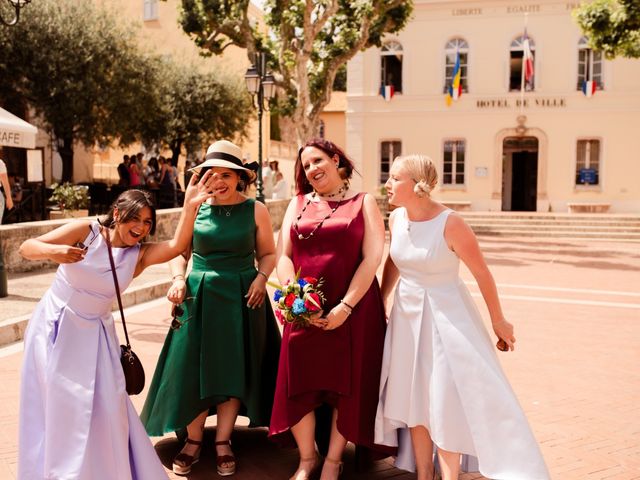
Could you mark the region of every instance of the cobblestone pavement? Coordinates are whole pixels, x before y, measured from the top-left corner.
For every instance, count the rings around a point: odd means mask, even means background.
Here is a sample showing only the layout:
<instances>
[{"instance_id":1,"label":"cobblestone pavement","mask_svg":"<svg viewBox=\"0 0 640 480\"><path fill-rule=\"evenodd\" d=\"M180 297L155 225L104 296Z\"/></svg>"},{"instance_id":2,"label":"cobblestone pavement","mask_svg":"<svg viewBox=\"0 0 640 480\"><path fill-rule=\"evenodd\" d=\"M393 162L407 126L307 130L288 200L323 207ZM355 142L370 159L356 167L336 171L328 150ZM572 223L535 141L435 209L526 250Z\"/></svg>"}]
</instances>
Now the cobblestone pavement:
<instances>
[{"instance_id":1,"label":"cobblestone pavement","mask_svg":"<svg viewBox=\"0 0 640 480\"><path fill-rule=\"evenodd\" d=\"M516 326L517 352L499 355L503 366L528 417L555 480L621 480L640 479L640 302L640 250L637 244L561 240L541 241L524 238L481 238L483 250L498 284L505 314ZM266 439L266 432L239 426L234 438L234 448L239 460L237 479L287 479L297 464L296 450L280 450ZM0 480L16 479L18 391L21 344L0 349ZM168 326L168 305L163 301L156 301L129 309L128 318L135 348L141 357L150 376ZM345 479L410 479L415 477L392 467L390 460L378 462L369 473L357 475L353 472L353 449L346 453ZM208 445L190 479L215 478L213 447ZM162 462L168 467L179 446L174 436L153 439ZM486 318L486 310L469 273L464 268L462 273ZM480 474L462 474L461 480L483 479ZM133 397L134 404L140 410L146 391L141 396ZM208 424L207 436L213 435L213 424Z\"/></svg>"}]
</instances>

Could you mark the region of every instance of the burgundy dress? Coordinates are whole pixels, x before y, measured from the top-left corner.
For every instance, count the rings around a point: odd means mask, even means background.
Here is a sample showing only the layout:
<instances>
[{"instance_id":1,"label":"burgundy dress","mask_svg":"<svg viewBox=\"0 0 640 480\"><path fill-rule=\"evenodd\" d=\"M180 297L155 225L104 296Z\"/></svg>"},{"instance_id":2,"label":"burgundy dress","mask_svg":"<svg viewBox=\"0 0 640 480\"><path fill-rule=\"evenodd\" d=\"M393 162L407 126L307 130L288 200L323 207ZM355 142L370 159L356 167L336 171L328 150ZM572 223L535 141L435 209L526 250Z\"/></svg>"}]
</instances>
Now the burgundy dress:
<instances>
[{"instance_id":1,"label":"burgundy dress","mask_svg":"<svg viewBox=\"0 0 640 480\"><path fill-rule=\"evenodd\" d=\"M291 443L290 429L307 414L324 403L338 409L338 430L348 441L387 453L394 452L388 447L374 445L374 424L376 412L386 324L382 299L376 278L343 325L331 331L326 331L316 327L299 328L286 324L283 334L274 402L269 435L281 443ZM363 208L364 192L341 202L311 202L299 222L297 230L306 237L336 204L340 206L309 239L300 240L292 227L290 234L292 245L292 258L295 270L300 269L301 276L311 276L324 279L321 289L327 298L323 308L327 313L343 298L362 259L362 246L365 230ZM301 211L307 199L303 196L297 196L297 212Z\"/></svg>"}]
</instances>

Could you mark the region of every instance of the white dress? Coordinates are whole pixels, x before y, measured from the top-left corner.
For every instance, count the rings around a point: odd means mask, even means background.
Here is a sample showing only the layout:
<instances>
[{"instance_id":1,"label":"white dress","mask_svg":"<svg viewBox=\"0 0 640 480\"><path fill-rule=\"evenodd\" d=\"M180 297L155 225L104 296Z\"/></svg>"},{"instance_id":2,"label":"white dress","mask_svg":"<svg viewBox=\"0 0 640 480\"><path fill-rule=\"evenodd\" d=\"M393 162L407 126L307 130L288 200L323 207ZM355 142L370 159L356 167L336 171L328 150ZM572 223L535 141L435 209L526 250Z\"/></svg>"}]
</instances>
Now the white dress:
<instances>
[{"instance_id":1,"label":"white dress","mask_svg":"<svg viewBox=\"0 0 640 480\"><path fill-rule=\"evenodd\" d=\"M30 319L25 339L20 396L18 480L154 480L168 478L125 390L125 381L120 362L120 349L111 312L115 291L106 244L103 237L94 233L89 235L84 243L90 248L81 262L60 265L53 284L40 301ZM112 248L120 286L123 291L132 280L139 252L139 246L127 248ZM97 233L98 226L96 221L91 227Z\"/></svg>"},{"instance_id":2,"label":"white dress","mask_svg":"<svg viewBox=\"0 0 640 480\"><path fill-rule=\"evenodd\" d=\"M375 443L400 447L395 466L407 470L416 470L408 427L427 426L435 445L443 450L463 453L463 469L469 471L479 470L485 477L498 480L545 480L550 478L539 448L521 408L500 366L495 349L473 300L459 276L459 259L448 247L444 238L444 228L451 210L445 210L429 221L410 222L403 207L395 211L390 254L400 274L385 340L379 400L375 426Z\"/></svg>"}]
</instances>

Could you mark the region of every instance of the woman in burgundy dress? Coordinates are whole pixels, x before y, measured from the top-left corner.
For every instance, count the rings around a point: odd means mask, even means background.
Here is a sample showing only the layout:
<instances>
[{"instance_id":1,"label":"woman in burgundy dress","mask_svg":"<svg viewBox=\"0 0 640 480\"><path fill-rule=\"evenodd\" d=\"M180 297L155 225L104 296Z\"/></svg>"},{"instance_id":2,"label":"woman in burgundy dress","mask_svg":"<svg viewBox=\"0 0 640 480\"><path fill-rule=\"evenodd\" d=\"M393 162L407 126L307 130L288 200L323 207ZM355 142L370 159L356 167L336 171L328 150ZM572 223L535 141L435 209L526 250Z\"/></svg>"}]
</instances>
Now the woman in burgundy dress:
<instances>
[{"instance_id":1,"label":"woman in burgundy dress","mask_svg":"<svg viewBox=\"0 0 640 480\"><path fill-rule=\"evenodd\" d=\"M374 425L386 323L381 295L375 274L381 260L384 246L384 224L375 200L371 195L357 192L348 187L354 166L340 148L326 140L311 140L300 151L295 165L297 197L292 199L284 218L277 249L277 274L283 284L300 270L300 275L321 278L325 281L321 289L326 296L322 316L317 316L307 328L285 325L283 335L275 397L269 435L279 441L292 434L300 451L300 463L291 480L306 480L322 463L315 446L316 422L322 428L320 416L316 421L316 409L329 408L331 412L325 420L330 423L329 445L322 469L321 480L337 479L342 467L341 457L347 442L389 453L390 449L373 445Z\"/></svg>"}]
</instances>

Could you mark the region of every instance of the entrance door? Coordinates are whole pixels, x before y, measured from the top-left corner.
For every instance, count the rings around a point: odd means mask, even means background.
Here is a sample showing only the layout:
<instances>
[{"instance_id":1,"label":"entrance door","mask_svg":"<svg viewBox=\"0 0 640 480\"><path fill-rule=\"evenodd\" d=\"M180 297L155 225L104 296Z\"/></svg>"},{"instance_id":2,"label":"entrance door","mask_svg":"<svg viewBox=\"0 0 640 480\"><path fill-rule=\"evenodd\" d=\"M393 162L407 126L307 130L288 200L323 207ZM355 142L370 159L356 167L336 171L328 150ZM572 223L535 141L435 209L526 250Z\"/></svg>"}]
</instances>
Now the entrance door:
<instances>
[{"instance_id":1,"label":"entrance door","mask_svg":"<svg viewBox=\"0 0 640 480\"><path fill-rule=\"evenodd\" d=\"M503 174L502 211L536 211L537 199L538 161L538 140L534 137L507 137L503 143Z\"/></svg>"}]
</instances>

